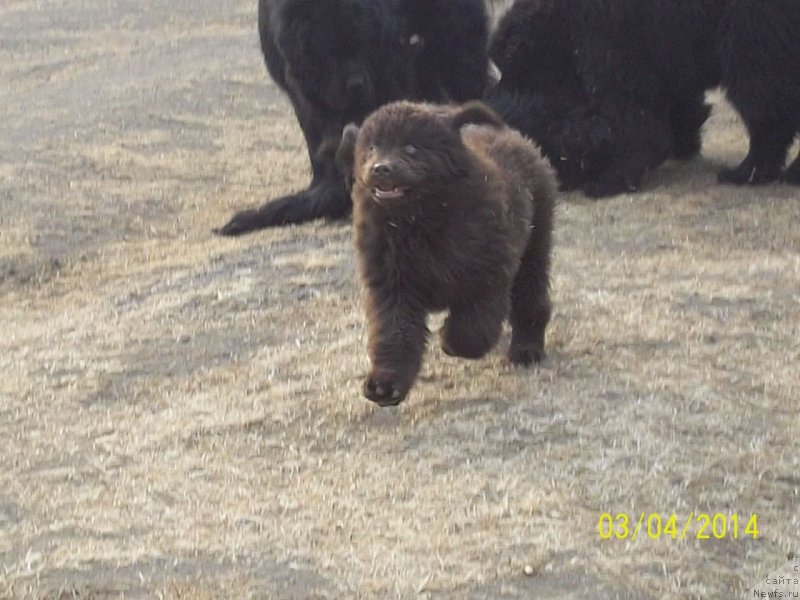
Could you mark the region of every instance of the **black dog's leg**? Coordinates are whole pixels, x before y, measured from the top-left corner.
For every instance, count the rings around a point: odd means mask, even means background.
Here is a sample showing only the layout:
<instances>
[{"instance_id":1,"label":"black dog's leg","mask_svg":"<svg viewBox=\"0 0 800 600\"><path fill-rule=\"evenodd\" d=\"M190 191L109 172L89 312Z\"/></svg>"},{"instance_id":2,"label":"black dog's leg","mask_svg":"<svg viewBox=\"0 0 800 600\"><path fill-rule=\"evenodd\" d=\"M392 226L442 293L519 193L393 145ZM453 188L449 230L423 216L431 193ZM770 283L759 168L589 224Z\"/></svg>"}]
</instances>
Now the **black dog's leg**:
<instances>
[{"instance_id":1,"label":"black dog's leg","mask_svg":"<svg viewBox=\"0 0 800 600\"><path fill-rule=\"evenodd\" d=\"M750 142L748 155L737 167L720 171L718 178L720 182L736 184L764 184L780 178L786 158L787 151L795 135L794 130L789 123L782 121L775 121L761 122L757 121L748 124L748 130L750 137Z\"/></svg>"},{"instance_id":2,"label":"black dog's leg","mask_svg":"<svg viewBox=\"0 0 800 600\"><path fill-rule=\"evenodd\" d=\"M352 208L352 203L343 179L335 164L334 154L330 152L323 152L312 161L314 176L308 188L300 192L272 200L258 208L239 212L224 226L214 232L221 235L234 236L270 227L301 223L320 218L333 219L342 219L349 215Z\"/></svg>"},{"instance_id":3,"label":"black dog's leg","mask_svg":"<svg viewBox=\"0 0 800 600\"><path fill-rule=\"evenodd\" d=\"M582 187L589 197L601 197L637 191L647 170L656 168L671 155L672 149L668 110L662 91L663 86L656 69L638 57L629 42L625 30L626 22L619 20L620 11L609 9L607 2L584 2L579 21L579 30L575 31L576 43L575 59L585 92L593 111L609 122L614 142L607 167Z\"/></svg>"},{"instance_id":4,"label":"black dog's leg","mask_svg":"<svg viewBox=\"0 0 800 600\"><path fill-rule=\"evenodd\" d=\"M631 113L619 115L611 123L615 146L608 167L585 185L583 189L588 196L596 198L639 191L645 172L656 167L665 161L670 154L671 148L669 127L666 120L650 114L643 108L636 108Z\"/></svg>"},{"instance_id":5,"label":"black dog's leg","mask_svg":"<svg viewBox=\"0 0 800 600\"><path fill-rule=\"evenodd\" d=\"M304 191L275 199L256 209L249 209L236 213L232 219L221 228L214 230L218 235L235 236L266 228L301 223L322 218L334 220L346 218L351 210L352 204L341 180L337 180L314 184Z\"/></svg>"},{"instance_id":6,"label":"black dog's leg","mask_svg":"<svg viewBox=\"0 0 800 600\"><path fill-rule=\"evenodd\" d=\"M593 180L609 168L609 157L613 156L614 143L613 132L608 120L580 106L575 106L561 121L555 120L549 135L556 151L551 157L551 163L556 169L559 175L560 189L566 191L582 187L586 183Z\"/></svg>"},{"instance_id":7,"label":"black dog's leg","mask_svg":"<svg viewBox=\"0 0 800 600\"><path fill-rule=\"evenodd\" d=\"M272 200L258 208L246 210L236 213L232 219L219 229L214 230L218 235L235 236L266 228L301 223L321 218L332 219L341 219L348 216L352 207L351 199L345 188L344 181L335 164L335 151L327 151L327 147L335 148L341 135L341 128L335 123L328 123L301 99L297 95L289 94L299 123L304 135L312 169L312 180L308 188L302 191ZM330 138L337 143L324 144L325 138Z\"/></svg>"},{"instance_id":8,"label":"black dog's leg","mask_svg":"<svg viewBox=\"0 0 800 600\"><path fill-rule=\"evenodd\" d=\"M748 154L739 166L719 172L719 180L724 183L743 184L763 184L780 178L784 168L787 152L800 126L800 87L797 74L800 63L800 38L797 33L800 22L800 3L790 0L775 0L769 3L753 2L726 2L725 17L718 32L719 40L717 46L723 74L722 83L728 98L745 123L750 137Z\"/></svg>"},{"instance_id":9,"label":"black dog's leg","mask_svg":"<svg viewBox=\"0 0 800 600\"><path fill-rule=\"evenodd\" d=\"M784 180L789 183L800 185L800 151L798 155L792 163L786 170L784 174Z\"/></svg>"}]
</instances>

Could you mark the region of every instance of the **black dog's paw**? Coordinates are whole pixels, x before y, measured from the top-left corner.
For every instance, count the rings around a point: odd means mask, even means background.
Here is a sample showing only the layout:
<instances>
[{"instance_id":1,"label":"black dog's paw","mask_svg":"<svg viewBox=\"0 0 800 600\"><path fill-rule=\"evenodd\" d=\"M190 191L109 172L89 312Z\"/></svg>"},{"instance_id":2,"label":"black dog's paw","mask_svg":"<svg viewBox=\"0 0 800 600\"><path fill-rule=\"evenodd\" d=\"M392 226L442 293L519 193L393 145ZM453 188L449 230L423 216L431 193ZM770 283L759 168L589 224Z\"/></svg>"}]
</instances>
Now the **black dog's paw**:
<instances>
[{"instance_id":1,"label":"black dog's paw","mask_svg":"<svg viewBox=\"0 0 800 600\"><path fill-rule=\"evenodd\" d=\"M228 236L236 236L267 228L283 226L293 223L297 223L312 219L316 216L312 212L313 205L311 201L313 189L306 191L272 200L256 209L240 210L226 225L213 231L219 235Z\"/></svg>"},{"instance_id":2,"label":"black dog's paw","mask_svg":"<svg viewBox=\"0 0 800 600\"><path fill-rule=\"evenodd\" d=\"M212 230L215 234L223 236L238 236L261 228L259 210L255 209L249 209L237 213L223 226Z\"/></svg>"},{"instance_id":3,"label":"black dog's paw","mask_svg":"<svg viewBox=\"0 0 800 600\"><path fill-rule=\"evenodd\" d=\"M409 384L401 377L396 373L385 371L374 371L366 377L363 386L363 393L365 397L383 407L396 405L404 400L409 388Z\"/></svg>"},{"instance_id":4,"label":"black dog's paw","mask_svg":"<svg viewBox=\"0 0 800 600\"><path fill-rule=\"evenodd\" d=\"M350 197L346 192L340 175L333 168L331 179L322 181L303 191L273 200L256 209L245 210L238 213L224 226L213 231L217 234L227 236L235 236L266 228L277 227L293 224L298 224L322 218L335 220L347 217L352 207Z\"/></svg>"},{"instance_id":5,"label":"black dog's paw","mask_svg":"<svg viewBox=\"0 0 800 600\"><path fill-rule=\"evenodd\" d=\"M541 344L535 343L517 343L510 346L508 354L509 361L514 365L529 366L535 363L539 363L543 360L545 353Z\"/></svg>"}]
</instances>

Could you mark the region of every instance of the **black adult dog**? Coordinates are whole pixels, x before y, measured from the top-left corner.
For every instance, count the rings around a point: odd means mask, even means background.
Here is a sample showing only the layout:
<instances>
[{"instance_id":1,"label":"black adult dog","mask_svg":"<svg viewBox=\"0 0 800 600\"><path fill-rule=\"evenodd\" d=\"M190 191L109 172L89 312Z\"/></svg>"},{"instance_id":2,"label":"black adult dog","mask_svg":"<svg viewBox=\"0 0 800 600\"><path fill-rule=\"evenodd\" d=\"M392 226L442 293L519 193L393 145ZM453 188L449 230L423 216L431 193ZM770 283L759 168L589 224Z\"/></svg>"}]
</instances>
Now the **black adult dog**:
<instances>
[{"instance_id":1,"label":"black adult dog","mask_svg":"<svg viewBox=\"0 0 800 600\"><path fill-rule=\"evenodd\" d=\"M784 171L787 151L800 128L800 0L517 0L500 22L490 45L490 55L503 73L499 84L486 99L505 120L538 141L567 187L581 187L589 196L606 196L639 189L644 174L670 157L686 159L699 153L702 127L711 110L704 100L704 91L722 85L747 126L750 138L749 154L737 167L721 171L719 181L737 184L759 184L781 179L800 184L800 156Z\"/></svg>"},{"instance_id":2,"label":"black adult dog","mask_svg":"<svg viewBox=\"0 0 800 600\"><path fill-rule=\"evenodd\" d=\"M288 95L305 138L312 169L312 181L306 190L270 201L259 208L238 213L217 232L223 235L236 235L268 227L302 222L319 218L343 218L350 212L352 204L335 164L334 155L344 126L352 122L359 123L373 110L393 100L461 101L481 97L487 83L488 63L488 17L483 0L259 0L258 25L262 50L270 76Z\"/></svg>"}]
</instances>

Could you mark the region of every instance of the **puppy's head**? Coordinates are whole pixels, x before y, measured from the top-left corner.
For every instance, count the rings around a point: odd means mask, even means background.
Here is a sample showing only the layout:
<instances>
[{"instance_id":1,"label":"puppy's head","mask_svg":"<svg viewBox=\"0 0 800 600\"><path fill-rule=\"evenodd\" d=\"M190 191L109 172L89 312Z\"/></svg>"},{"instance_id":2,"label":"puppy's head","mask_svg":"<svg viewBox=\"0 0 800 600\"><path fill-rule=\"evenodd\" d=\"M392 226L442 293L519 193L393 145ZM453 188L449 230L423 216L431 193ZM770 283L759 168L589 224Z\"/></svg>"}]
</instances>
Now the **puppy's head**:
<instances>
[{"instance_id":1,"label":"puppy's head","mask_svg":"<svg viewBox=\"0 0 800 600\"><path fill-rule=\"evenodd\" d=\"M383 206L394 206L438 192L454 184L469 173L472 163L471 155L462 140L460 129L466 125L486 125L497 128L504 127L503 122L487 107L478 101L455 107L398 102L384 106L370 115L359 131L353 127L345 132L340 150L341 157L349 156L353 166L353 184L362 190L366 190L374 201Z\"/></svg>"}]
</instances>

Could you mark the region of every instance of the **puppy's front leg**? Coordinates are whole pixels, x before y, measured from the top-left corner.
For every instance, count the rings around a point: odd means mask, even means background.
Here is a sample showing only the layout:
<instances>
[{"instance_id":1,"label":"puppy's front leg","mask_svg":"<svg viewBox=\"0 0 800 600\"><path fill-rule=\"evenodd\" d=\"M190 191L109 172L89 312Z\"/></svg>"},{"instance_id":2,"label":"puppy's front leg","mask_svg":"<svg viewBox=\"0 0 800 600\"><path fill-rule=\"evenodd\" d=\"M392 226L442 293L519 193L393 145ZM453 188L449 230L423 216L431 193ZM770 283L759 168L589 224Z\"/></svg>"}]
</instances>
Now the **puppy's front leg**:
<instances>
[{"instance_id":1,"label":"puppy's front leg","mask_svg":"<svg viewBox=\"0 0 800 600\"><path fill-rule=\"evenodd\" d=\"M428 332L425 321L426 311L410 298L369 287L366 293L366 312L368 323L368 351L372 368L363 385L363 392L366 397L382 406L398 405L405 397L413 384L420 369Z\"/></svg>"}]
</instances>

